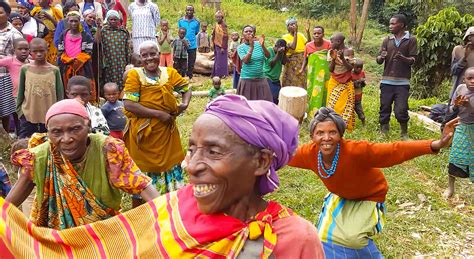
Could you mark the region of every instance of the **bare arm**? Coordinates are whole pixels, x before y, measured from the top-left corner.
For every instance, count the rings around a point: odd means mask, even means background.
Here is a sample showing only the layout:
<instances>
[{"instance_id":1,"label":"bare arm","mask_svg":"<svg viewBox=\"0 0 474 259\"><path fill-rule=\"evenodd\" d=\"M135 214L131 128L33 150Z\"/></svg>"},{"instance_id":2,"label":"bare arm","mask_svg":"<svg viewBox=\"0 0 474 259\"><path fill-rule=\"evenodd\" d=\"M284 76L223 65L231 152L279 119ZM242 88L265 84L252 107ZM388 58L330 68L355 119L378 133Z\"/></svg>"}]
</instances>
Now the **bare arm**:
<instances>
[{"instance_id":1,"label":"bare arm","mask_svg":"<svg viewBox=\"0 0 474 259\"><path fill-rule=\"evenodd\" d=\"M140 194L143 200L147 202L156 198L160 196L160 194L152 184L151 184L147 186Z\"/></svg>"},{"instance_id":2,"label":"bare arm","mask_svg":"<svg viewBox=\"0 0 474 259\"><path fill-rule=\"evenodd\" d=\"M31 193L35 185L33 181L27 175L20 173L17 181L5 199L7 201L11 203L15 206L17 207L21 205Z\"/></svg>"},{"instance_id":3,"label":"bare arm","mask_svg":"<svg viewBox=\"0 0 474 259\"><path fill-rule=\"evenodd\" d=\"M270 57L270 54L268 50L265 45L266 44L261 44L264 54L266 58Z\"/></svg>"},{"instance_id":4,"label":"bare arm","mask_svg":"<svg viewBox=\"0 0 474 259\"><path fill-rule=\"evenodd\" d=\"M271 68L272 67L273 68L280 59L281 55L281 52L279 51L277 51L275 56L274 57L270 62L269 64Z\"/></svg>"},{"instance_id":5,"label":"bare arm","mask_svg":"<svg viewBox=\"0 0 474 259\"><path fill-rule=\"evenodd\" d=\"M308 61L308 58L307 57L305 58L304 59L301 69L300 68L300 73L306 70L307 65Z\"/></svg>"}]
</instances>

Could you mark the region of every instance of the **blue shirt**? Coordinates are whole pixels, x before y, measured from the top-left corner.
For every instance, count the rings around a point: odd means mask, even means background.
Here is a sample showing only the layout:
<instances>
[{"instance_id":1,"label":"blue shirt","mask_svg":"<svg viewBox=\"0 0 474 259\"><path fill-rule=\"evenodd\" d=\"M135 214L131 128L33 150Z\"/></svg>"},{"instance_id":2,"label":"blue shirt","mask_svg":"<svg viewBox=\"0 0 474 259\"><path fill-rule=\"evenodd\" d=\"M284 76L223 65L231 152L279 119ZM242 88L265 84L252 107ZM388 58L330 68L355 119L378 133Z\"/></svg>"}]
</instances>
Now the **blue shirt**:
<instances>
[{"instance_id":1,"label":"blue shirt","mask_svg":"<svg viewBox=\"0 0 474 259\"><path fill-rule=\"evenodd\" d=\"M242 65L240 79L253 79L264 78L263 65L264 65L265 57L262 47L258 41L254 41L254 49L251 56L250 61L246 63L242 61ZM237 52L241 61L248 54L250 47L248 44L243 43L237 48Z\"/></svg>"},{"instance_id":2,"label":"blue shirt","mask_svg":"<svg viewBox=\"0 0 474 259\"><path fill-rule=\"evenodd\" d=\"M186 30L186 39L188 39L190 43L190 45L189 49L192 50L197 48L197 40L196 35L199 33L200 29L200 22L196 19L194 17L190 20L186 19L186 17L182 17L178 22L178 29L181 28L185 28Z\"/></svg>"},{"instance_id":3,"label":"blue shirt","mask_svg":"<svg viewBox=\"0 0 474 259\"><path fill-rule=\"evenodd\" d=\"M111 103L107 101L101 108L101 110L103 114L107 121L107 123L111 131L122 131L125 127L125 125L127 121L126 117L123 113L124 106L122 101L117 100L115 103Z\"/></svg>"}]
</instances>

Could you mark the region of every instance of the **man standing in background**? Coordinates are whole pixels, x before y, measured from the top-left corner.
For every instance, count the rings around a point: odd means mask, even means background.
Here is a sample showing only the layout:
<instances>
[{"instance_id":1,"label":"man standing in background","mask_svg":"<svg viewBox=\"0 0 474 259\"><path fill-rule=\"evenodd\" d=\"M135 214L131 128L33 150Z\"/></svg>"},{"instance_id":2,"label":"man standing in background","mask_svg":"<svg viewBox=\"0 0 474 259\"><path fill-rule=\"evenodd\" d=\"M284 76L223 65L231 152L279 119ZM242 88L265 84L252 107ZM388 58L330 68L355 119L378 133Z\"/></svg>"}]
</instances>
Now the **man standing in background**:
<instances>
[{"instance_id":1,"label":"man standing in background","mask_svg":"<svg viewBox=\"0 0 474 259\"><path fill-rule=\"evenodd\" d=\"M191 4L186 7L186 15L178 21L178 28L186 28L186 39L188 39L190 43L188 50L188 60L187 75L189 78L189 82L192 82L193 72L194 66L196 59L197 41L196 36L200 30L200 23L194 16L194 8Z\"/></svg>"}]
</instances>

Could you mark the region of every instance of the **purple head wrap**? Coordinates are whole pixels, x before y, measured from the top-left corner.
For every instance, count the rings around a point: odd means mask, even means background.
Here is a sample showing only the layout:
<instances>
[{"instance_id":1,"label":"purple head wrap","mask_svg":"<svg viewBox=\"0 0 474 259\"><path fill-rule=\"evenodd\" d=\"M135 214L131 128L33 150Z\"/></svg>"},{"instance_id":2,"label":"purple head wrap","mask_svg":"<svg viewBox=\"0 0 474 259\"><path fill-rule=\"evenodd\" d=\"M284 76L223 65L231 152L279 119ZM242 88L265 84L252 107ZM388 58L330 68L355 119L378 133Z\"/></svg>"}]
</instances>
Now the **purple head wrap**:
<instances>
[{"instance_id":1,"label":"purple head wrap","mask_svg":"<svg viewBox=\"0 0 474 259\"><path fill-rule=\"evenodd\" d=\"M237 95L226 95L217 98L206 106L205 113L214 115L221 119L224 123L242 139L248 143L262 149L268 149L274 153L274 157L268 173L257 180L260 194L264 195L273 191L279 186L279 180L276 171L286 165L292 156L298 144L298 121L280 109L273 103L266 101L249 101L244 97Z\"/></svg>"}]
</instances>

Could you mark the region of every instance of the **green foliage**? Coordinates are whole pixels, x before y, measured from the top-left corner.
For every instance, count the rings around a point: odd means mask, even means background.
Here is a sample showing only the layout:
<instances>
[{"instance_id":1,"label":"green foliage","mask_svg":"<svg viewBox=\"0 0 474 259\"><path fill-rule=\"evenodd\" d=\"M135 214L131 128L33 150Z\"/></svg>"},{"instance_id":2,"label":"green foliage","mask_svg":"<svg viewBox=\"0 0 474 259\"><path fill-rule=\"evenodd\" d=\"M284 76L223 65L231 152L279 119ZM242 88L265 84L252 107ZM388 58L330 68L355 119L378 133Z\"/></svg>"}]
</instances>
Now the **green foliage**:
<instances>
[{"instance_id":1,"label":"green foliage","mask_svg":"<svg viewBox=\"0 0 474 259\"><path fill-rule=\"evenodd\" d=\"M452 50L455 46L463 43L462 39L464 31L469 27L474 25L474 16L468 14L461 16L454 6L442 10L437 14L428 18L427 22L416 29L416 34L418 41L418 57L414 67L415 71L413 79L415 90L423 97L429 96L438 91L438 88L444 80L450 76L450 68L451 54Z\"/></svg>"}]
</instances>

